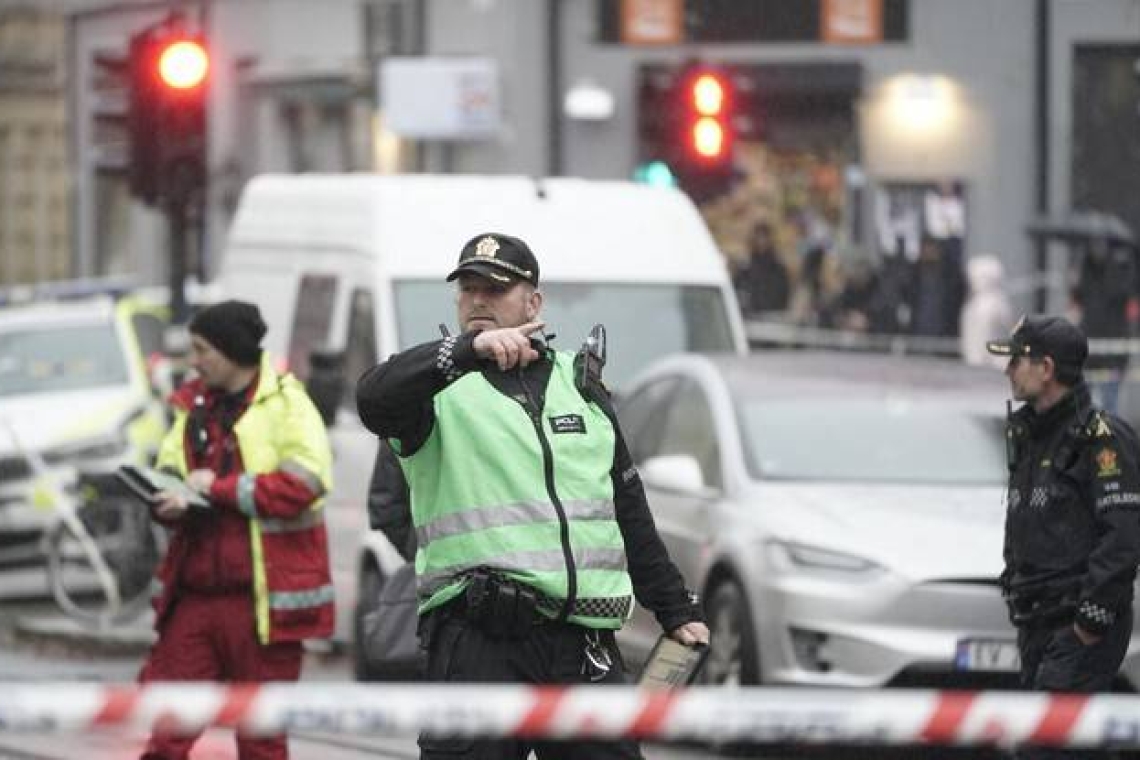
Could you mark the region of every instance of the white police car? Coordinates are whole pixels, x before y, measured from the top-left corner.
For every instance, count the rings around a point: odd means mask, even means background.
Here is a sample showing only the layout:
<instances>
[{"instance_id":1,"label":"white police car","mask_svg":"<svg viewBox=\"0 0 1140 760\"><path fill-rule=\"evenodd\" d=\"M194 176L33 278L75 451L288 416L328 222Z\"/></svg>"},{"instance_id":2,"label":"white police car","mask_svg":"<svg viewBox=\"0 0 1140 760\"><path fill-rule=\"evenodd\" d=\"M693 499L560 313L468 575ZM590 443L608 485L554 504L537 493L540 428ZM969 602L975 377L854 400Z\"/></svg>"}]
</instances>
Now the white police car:
<instances>
[{"instance_id":1,"label":"white police car","mask_svg":"<svg viewBox=\"0 0 1140 760\"><path fill-rule=\"evenodd\" d=\"M43 497L42 476L57 478L65 488L74 484L78 471L109 471L125 461L151 461L166 426L162 400L152 384L151 361L160 355L166 322L166 308L137 296L111 297L102 296L72 301L52 301L0 309L0 568L42 563L38 539L53 518L53 505ZM47 473L35 474L35 460L47 465Z\"/></svg>"}]
</instances>

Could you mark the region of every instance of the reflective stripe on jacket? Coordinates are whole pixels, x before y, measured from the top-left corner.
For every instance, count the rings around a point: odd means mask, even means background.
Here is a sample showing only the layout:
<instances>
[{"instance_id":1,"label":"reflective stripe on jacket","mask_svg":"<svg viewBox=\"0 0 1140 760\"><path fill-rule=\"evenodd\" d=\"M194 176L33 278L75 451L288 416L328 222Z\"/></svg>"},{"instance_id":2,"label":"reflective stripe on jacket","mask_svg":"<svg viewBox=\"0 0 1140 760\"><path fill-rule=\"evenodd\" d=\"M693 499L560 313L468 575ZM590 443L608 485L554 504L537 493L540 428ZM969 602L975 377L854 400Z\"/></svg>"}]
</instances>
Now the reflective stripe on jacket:
<instances>
[{"instance_id":1,"label":"reflective stripe on jacket","mask_svg":"<svg viewBox=\"0 0 1140 760\"><path fill-rule=\"evenodd\" d=\"M455 597L466 584L465 572L483 566L538 590L546 614L558 615L572 593L568 619L591 628L619 628L632 609L632 588L623 539L616 519L611 471L615 455L615 434L611 421L599 407L586 401L574 385L571 354L556 354L548 386L531 390L533 399L544 398L544 406L533 420L524 404L498 391L479 373L468 373L434 397L436 423L424 444L401 463L409 482L419 550L416 559L421 614Z\"/></svg>"},{"instance_id":2,"label":"reflective stripe on jacket","mask_svg":"<svg viewBox=\"0 0 1140 760\"><path fill-rule=\"evenodd\" d=\"M331 453L323 422L301 384L291 375L278 375L263 352L258 385L249 406L233 426L244 471L237 484L237 509L250 519L250 546L253 574L253 599L258 638L264 644L331 636L335 615L322 496L331 488ZM283 471L304 481L317 498L298 514L281 514L281 510L260 510L254 498L257 475ZM176 407L174 424L163 441L156 466L187 474L189 466L185 442L188 410ZM176 590L174 563L164 562L159 575L164 590L155 605L160 619Z\"/></svg>"}]
</instances>

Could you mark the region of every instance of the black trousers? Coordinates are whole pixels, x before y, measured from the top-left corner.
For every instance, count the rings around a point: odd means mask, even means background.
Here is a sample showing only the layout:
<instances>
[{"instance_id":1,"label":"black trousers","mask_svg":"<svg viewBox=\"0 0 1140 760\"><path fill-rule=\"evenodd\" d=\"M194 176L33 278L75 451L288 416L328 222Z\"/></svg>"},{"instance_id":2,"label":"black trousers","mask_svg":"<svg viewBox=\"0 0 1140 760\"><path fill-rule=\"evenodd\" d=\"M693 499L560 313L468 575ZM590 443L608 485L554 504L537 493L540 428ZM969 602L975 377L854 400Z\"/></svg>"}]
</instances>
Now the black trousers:
<instances>
[{"instance_id":1,"label":"black trousers","mask_svg":"<svg viewBox=\"0 0 1140 760\"><path fill-rule=\"evenodd\" d=\"M492 638L459 615L431 621L426 675L430 681L460 683L591 684L591 680L582 673L587 630L579 626L553 623L536 626L529 636L519 639ZM461 758L476 760L525 760L532 749L539 760L642 760L640 749L635 741L602 742L579 740L554 742L516 739L498 740L435 737L420 735L421 760L443 760ZM612 632L601 632L601 640L611 655L613 666L605 677L593 683L622 684L627 682Z\"/></svg>"},{"instance_id":2,"label":"black trousers","mask_svg":"<svg viewBox=\"0 0 1140 760\"><path fill-rule=\"evenodd\" d=\"M1089 645L1083 644L1077 636L1070 621L1058 623L1023 626L1018 629L1018 643L1021 659L1021 685L1026 689L1045 691L1086 693L1105 692L1110 690L1126 653L1132 632L1132 611L1121 614L1099 641ZM1105 759L1108 755L1053 748L1025 747L1017 753L1018 760L1056 760L1092 757Z\"/></svg>"}]
</instances>

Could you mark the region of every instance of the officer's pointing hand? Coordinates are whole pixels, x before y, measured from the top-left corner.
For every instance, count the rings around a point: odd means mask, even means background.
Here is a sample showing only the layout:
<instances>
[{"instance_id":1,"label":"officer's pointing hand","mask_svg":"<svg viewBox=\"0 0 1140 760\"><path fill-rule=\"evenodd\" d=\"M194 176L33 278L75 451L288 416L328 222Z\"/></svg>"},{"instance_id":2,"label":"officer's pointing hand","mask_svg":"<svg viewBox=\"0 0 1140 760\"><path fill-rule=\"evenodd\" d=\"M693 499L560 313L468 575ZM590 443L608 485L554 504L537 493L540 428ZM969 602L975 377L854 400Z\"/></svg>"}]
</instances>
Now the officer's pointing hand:
<instances>
[{"instance_id":1,"label":"officer's pointing hand","mask_svg":"<svg viewBox=\"0 0 1140 760\"><path fill-rule=\"evenodd\" d=\"M539 358L539 353L531 346L529 335L546 327L544 321L533 321L514 327L500 328L479 333L474 339L473 346L478 357L495 361L500 370L506 371L516 366L524 367Z\"/></svg>"}]
</instances>

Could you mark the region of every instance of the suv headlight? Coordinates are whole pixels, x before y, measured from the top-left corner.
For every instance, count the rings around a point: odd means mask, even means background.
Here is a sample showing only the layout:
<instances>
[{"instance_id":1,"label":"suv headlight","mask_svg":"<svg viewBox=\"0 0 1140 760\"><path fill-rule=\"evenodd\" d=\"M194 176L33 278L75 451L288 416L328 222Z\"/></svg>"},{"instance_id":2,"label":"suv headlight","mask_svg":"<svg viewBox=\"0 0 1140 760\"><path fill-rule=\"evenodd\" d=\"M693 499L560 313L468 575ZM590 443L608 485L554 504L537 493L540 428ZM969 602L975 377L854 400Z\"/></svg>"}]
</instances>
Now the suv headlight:
<instances>
[{"instance_id":1,"label":"suv headlight","mask_svg":"<svg viewBox=\"0 0 1140 760\"><path fill-rule=\"evenodd\" d=\"M869 559L855 555L795 542L776 540L771 540L766 543L770 559L779 567L790 569L811 570L863 575L876 573L886 570L883 566Z\"/></svg>"},{"instance_id":2,"label":"suv headlight","mask_svg":"<svg viewBox=\"0 0 1140 760\"><path fill-rule=\"evenodd\" d=\"M43 459L49 464L57 464L88 460L96 460L114 458L124 455L128 447L128 441L123 433L119 432L113 435L86 439L69 443L43 451Z\"/></svg>"}]
</instances>

